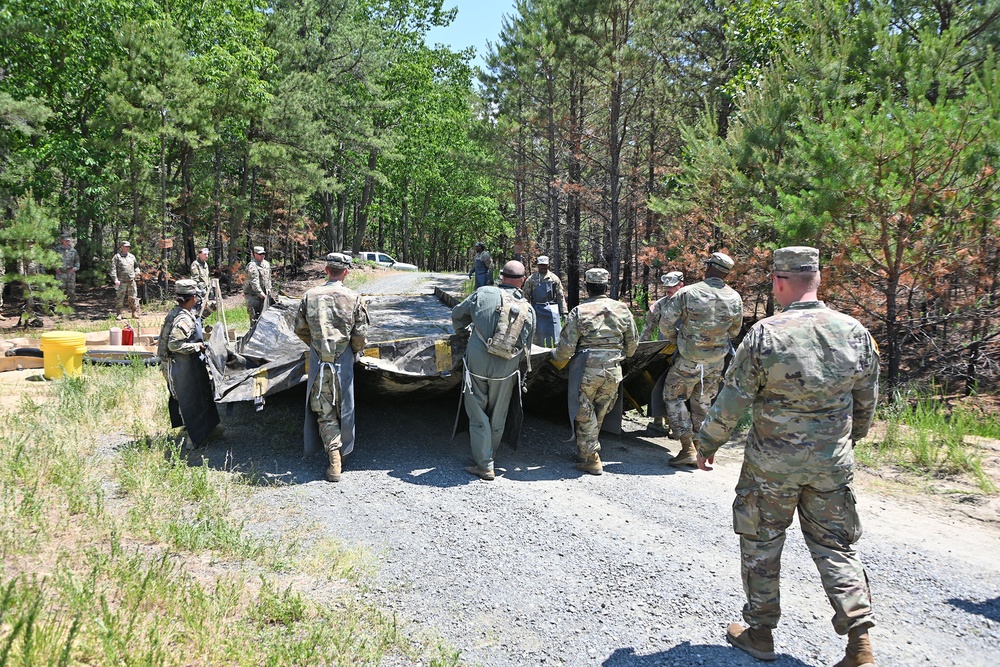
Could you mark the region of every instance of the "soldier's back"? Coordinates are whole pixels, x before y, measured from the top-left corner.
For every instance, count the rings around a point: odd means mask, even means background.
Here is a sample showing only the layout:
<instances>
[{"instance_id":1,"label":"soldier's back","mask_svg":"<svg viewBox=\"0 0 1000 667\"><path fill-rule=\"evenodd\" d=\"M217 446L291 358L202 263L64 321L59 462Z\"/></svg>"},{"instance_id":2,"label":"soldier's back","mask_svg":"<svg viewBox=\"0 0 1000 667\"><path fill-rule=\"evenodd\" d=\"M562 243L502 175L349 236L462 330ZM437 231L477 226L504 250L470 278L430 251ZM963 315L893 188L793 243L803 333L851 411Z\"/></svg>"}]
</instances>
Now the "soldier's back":
<instances>
[{"instance_id":1,"label":"soldier's back","mask_svg":"<svg viewBox=\"0 0 1000 667\"><path fill-rule=\"evenodd\" d=\"M577 317L580 337L578 347L620 349L630 326L634 326L634 321L627 305L622 302L606 297L598 297L586 301L577 306Z\"/></svg>"},{"instance_id":2,"label":"soldier's back","mask_svg":"<svg viewBox=\"0 0 1000 667\"><path fill-rule=\"evenodd\" d=\"M340 282L328 283L312 288L303 296L304 314L309 327L313 346L322 357L329 356L336 357L346 349L355 323L355 314L360 306L360 295Z\"/></svg>"},{"instance_id":3,"label":"soldier's back","mask_svg":"<svg viewBox=\"0 0 1000 667\"><path fill-rule=\"evenodd\" d=\"M743 306L740 295L718 278L710 278L683 288L674 296L680 309L680 324L678 344L682 356L696 362L715 361L724 358L729 349L731 334L742 318Z\"/></svg>"}]
</instances>

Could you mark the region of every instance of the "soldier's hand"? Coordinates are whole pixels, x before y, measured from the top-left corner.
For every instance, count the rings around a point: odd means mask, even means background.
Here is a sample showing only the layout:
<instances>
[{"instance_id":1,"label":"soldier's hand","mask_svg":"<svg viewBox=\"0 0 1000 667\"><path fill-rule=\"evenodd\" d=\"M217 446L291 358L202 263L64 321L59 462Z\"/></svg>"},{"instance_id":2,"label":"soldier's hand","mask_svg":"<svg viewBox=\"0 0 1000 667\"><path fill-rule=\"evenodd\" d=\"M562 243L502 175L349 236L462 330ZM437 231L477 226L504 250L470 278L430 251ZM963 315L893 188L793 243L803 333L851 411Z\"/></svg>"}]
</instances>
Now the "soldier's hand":
<instances>
[{"instance_id":1,"label":"soldier's hand","mask_svg":"<svg viewBox=\"0 0 1000 667\"><path fill-rule=\"evenodd\" d=\"M697 455L697 464L699 469L706 471L712 471L713 469L712 465L714 465L714 456L707 458L703 457L699 452Z\"/></svg>"},{"instance_id":2,"label":"soldier's hand","mask_svg":"<svg viewBox=\"0 0 1000 667\"><path fill-rule=\"evenodd\" d=\"M114 283L115 287L116 287L120 286L120 282L119 280L115 280Z\"/></svg>"}]
</instances>

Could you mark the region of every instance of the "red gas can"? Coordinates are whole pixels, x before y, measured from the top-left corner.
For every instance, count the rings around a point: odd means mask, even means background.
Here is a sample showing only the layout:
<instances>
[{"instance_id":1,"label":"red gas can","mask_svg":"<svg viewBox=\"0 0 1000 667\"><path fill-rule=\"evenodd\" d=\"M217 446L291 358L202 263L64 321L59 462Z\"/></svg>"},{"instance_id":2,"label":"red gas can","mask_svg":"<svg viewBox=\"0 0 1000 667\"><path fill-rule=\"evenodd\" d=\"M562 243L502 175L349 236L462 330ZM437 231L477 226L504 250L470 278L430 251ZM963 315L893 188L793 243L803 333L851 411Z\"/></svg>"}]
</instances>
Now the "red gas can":
<instances>
[{"instance_id":1,"label":"red gas can","mask_svg":"<svg viewBox=\"0 0 1000 667\"><path fill-rule=\"evenodd\" d=\"M127 322L125 326L122 330L122 345L133 345L134 337L134 331L131 327Z\"/></svg>"}]
</instances>

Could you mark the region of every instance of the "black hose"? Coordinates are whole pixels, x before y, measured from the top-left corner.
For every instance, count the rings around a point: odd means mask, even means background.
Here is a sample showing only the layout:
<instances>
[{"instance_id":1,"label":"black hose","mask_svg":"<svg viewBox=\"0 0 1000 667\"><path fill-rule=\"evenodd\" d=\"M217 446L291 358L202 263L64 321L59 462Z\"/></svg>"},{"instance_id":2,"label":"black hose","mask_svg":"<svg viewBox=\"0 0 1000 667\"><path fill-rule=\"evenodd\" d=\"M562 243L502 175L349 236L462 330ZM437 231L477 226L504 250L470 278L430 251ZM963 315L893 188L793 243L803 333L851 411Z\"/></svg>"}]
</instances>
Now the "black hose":
<instances>
[{"instance_id":1,"label":"black hose","mask_svg":"<svg viewBox=\"0 0 1000 667\"><path fill-rule=\"evenodd\" d=\"M43 358L43 354L40 348L19 347L10 349L5 352L5 357L22 357Z\"/></svg>"}]
</instances>

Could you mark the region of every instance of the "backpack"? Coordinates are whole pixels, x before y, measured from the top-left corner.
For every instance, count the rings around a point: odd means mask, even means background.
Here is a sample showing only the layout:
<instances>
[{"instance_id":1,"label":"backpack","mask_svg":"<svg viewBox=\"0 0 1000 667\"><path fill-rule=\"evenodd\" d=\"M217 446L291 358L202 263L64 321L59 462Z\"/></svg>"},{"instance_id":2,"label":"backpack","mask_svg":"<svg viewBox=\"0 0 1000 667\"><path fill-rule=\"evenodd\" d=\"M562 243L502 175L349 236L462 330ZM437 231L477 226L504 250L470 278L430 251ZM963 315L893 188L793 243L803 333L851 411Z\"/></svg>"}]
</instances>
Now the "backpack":
<instances>
[{"instance_id":1,"label":"backpack","mask_svg":"<svg viewBox=\"0 0 1000 667\"><path fill-rule=\"evenodd\" d=\"M524 329L530 317L530 307L528 303L516 300L507 290L499 290L501 295L501 302L497 307L498 319L496 327L489 338L484 338L477 328L476 333L485 344L488 353L506 359L513 359L521 353L528 341L523 344L519 343Z\"/></svg>"}]
</instances>

